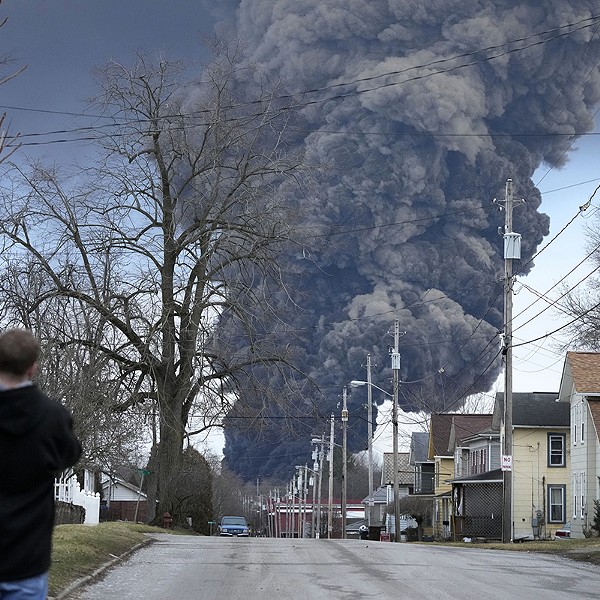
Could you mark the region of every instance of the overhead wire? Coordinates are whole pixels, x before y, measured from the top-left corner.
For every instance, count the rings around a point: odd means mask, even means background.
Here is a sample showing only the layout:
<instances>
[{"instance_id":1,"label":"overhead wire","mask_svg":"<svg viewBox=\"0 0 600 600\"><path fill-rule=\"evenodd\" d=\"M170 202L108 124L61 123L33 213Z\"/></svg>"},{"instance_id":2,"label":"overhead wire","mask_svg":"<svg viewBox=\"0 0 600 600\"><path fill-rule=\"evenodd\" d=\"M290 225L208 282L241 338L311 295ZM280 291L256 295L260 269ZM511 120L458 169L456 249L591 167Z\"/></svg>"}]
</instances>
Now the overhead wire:
<instances>
[{"instance_id":1,"label":"overhead wire","mask_svg":"<svg viewBox=\"0 0 600 600\"><path fill-rule=\"evenodd\" d=\"M300 101L282 109L287 110L303 108L316 103L321 103L379 90L388 87L399 85L472 66L489 61L570 35L580 30L599 25L600 16L594 16L509 41L499 45L491 46L409 67L319 87L288 94L284 94L242 102L222 107L222 110L234 110L255 105L260 105L278 100L293 100L301 96L330 91L344 87L366 83L386 77L397 76L419 69L427 69L452 61L475 56L524 42L545 35L556 33L553 37L540 40L515 48L508 48L496 54L463 64L411 77L401 81L389 82L373 87L361 89L355 89L345 93L326 97L321 99ZM111 127L122 127L134 124L151 123L152 119L121 119L108 115L92 115L88 113L77 113L73 111L61 111L45 109L37 109L6 105L1 105L2 109L65 115L99 119L110 118L113 123L42 133L26 133L19 136L21 138L45 135L55 135L85 131L94 131ZM21 146L36 146L54 143L66 143L97 140L96 135L82 138L66 138L42 142L21 142ZM183 115L162 115L161 119L193 117L210 113L210 109L199 109ZM506 135L528 135L524 132ZM576 133L566 134L577 137Z\"/></svg>"}]
</instances>

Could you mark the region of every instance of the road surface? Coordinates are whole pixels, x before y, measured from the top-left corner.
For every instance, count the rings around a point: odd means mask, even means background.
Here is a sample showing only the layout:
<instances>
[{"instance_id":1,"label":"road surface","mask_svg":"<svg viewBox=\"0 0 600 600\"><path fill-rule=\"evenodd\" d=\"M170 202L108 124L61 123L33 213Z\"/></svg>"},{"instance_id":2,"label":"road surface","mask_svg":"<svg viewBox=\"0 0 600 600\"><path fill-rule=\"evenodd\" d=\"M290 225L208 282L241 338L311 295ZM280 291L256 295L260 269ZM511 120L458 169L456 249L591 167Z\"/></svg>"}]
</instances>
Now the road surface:
<instances>
[{"instance_id":1,"label":"road surface","mask_svg":"<svg viewBox=\"0 0 600 600\"><path fill-rule=\"evenodd\" d=\"M371 599L450 600L510 600L596 599L600 597L600 567L540 554L479 549L351 540L333 540L199 537L158 534L154 543L138 551L120 565L108 571L102 579L70 596L74 600L105 600L112 597L121 600L259 600L282 598L289 600L362 600Z\"/></svg>"}]
</instances>

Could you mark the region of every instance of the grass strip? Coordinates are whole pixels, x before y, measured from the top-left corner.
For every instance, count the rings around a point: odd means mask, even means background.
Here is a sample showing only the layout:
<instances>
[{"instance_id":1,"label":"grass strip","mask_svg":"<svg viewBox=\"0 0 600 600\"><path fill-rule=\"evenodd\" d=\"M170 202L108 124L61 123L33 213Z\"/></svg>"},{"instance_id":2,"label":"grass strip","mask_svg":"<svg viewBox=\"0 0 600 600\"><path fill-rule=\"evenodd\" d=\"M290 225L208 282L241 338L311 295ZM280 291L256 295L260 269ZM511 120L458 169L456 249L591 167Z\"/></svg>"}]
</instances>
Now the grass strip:
<instances>
[{"instance_id":1,"label":"grass strip","mask_svg":"<svg viewBox=\"0 0 600 600\"><path fill-rule=\"evenodd\" d=\"M106 522L96 526L74 525L59 525L54 529L52 562L49 574L49 593L51 597L55 596L74 582L93 573L103 565L129 551L139 544L147 540L145 533L150 532L165 532L164 529L139 524L120 522Z\"/></svg>"}]
</instances>

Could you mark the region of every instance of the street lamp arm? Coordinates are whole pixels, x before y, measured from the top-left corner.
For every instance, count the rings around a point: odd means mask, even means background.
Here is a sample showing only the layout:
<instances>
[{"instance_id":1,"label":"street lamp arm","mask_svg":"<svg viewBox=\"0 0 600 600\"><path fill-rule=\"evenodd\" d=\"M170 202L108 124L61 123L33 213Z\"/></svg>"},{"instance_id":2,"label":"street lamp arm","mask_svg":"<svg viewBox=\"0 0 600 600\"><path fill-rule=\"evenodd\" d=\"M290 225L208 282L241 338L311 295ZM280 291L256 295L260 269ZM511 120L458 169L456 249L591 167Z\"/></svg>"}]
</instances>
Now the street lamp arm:
<instances>
[{"instance_id":1,"label":"street lamp arm","mask_svg":"<svg viewBox=\"0 0 600 600\"><path fill-rule=\"evenodd\" d=\"M351 387L360 387L365 385L369 385L374 388L375 388L393 399L393 395L382 388L372 383L369 384L368 382L364 381L357 380L353 380L349 383Z\"/></svg>"}]
</instances>

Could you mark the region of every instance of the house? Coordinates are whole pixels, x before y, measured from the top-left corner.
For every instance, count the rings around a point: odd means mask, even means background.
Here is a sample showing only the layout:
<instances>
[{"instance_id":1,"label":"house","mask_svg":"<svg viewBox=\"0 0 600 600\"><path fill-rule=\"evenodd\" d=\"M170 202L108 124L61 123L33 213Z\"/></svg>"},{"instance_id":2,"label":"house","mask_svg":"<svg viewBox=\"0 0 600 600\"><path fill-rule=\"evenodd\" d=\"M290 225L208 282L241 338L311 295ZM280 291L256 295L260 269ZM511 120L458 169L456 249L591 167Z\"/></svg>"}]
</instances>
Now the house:
<instances>
[{"instance_id":1,"label":"house","mask_svg":"<svg viewBox=\"0 0 600 600\"><path fill-rule=\"evenodd\" d=\"M429 457L429 438L430 436L428 432L413 432L411 436L410 457L409 463L414 470L414 494L433 494L434 490L434 474L435 464Z\"/></svg>"},{"instance_id":2,"label":"house","mask_svg":"<svg viewBox=\"0 0 600 600\"><path fill-rule=\"evenodd\" d=\"M559 402L555 393L513 393L512 506L512 539L543 538L552 537L553 531L564 524L568 498L567 493L569 480L567 454L569 431L569 403ZM501 539L503 511L503 473L500 468L501 435L504 425L504 393L496 394L491 426L461 440L455 447L455 470L457 477L452 481L453 537L483 537L487 539Z\"/></svg>"},{"instance_id":3,"label":"house","mask_svg":"<svg viewBox=\"0 0 600 600\"><path fill-rule=\"evenodd\" d=\"M434 512L432 523L434 536L441 539L449 539L451 535L452 500L451 496L452 486L451 482L455 476L455 453L462 439L475 436L480 431L491 426L492 414L471 414L435 413L431 415L428 443L428 460L433 461L434 469L433 487L434 499ZM481 440L477 437L470 455L477 463L477 468L469 471L471 474L483 472L488 450L485 438Z\"/></svg>"},{"instance_id":4,"label":"house","mask_svg":"<svg viewBox=\"0 0 600 600\"><path fill-rule=\"evenodd\" d=\"M569 482L569 469L567 453L569 438L569 403L560 401L556 393L535 393L513 393L513 417L512 486L513 490L512 515L512 539L552 537L554 531L566 524ZM504 393L497 393L492 427L499 430L503 425Z\"/></svg>"},{"instance_id":5,"label":"house","mask_svg":"<svg viewBox=\"0 0 600 600\"><path fill-rule=\"evenodd\" d=\"M496 540L502 539L503 480L501 469L497 469L477 474L467 474L452 481L452 535L454 539L471 538L482 538Z\"/></svg>"},{"instance_id":6,"label":"house","mask_svg":"<svg viewBox=\"0 0 600 600\"><path fill-rule=\"evenodd\" d=\"M570 439L565 440L567 447L570 451L570 479L564 487L568 508L565 519L571 522L571 536L575 538L583 538L590 528L595 513L594 500L600 497L600 354L587 352L567 352L558 395L560 400L568 404L570 415ZM556 460L560 460L560 440L557 439Z\"/></svg>"},{"instance_id":7,"label":"house","mask_svg":"<svg viewBox=\"0 0 600 600\"><path fill-rule=\"evenodd\" d=\"M383 458L383 466L381 474L381 485L373 493L371 498L373 503L371 521L371 525L383 525L386 533L391 535L394 533L395 525L393 516L386 512L388 505L393 502L394 497L393 484L393 453L384 453ZM410 463L410 453L399 452L397 456L398 464L398 476L399 498L413 493L414 487L414 469ZM363 503L368 504L370 497L363 499ZM409 522L401 519L401 527Z\"/></svg>"},{"instance_id":8,"label":"house","mask_svg":"<svg viewBox=\"0 0 600 600\"><path fill-rule=\"evenodd\" d=\"M500 432L491 427L493 415L489 415L484 422L489 422L489 426L476 433L466 434L461 438L451 438L450 444L454 443L454 464L455 478L452 482L452 502L451 537L458 539L465 537L483 537L491 539L500 539L502 535L501 520L503 497L503 477L500 469L501 455Z\"/></svg>"},{"instance_id":9,"label":"house","mask_svg":"<svg viewBox=\"0 0 600 600\"><path fill-rule=\"evenodd\" d=\"M429 440L430 434L427 432L412 432L409 456L409 463L414 475L414 480L413 495L418 495L428 497L431 499L429 516L423 521L423 533L427 536L432 535L432 522L434 510L433 491L434 493L434 471L435 465L433 461L429 459Z\"/></svg>"},{"instance_id":10,"label":"house","mask_svg":"<svg viewBox=\"0 0 600 600\"><path fill-rule=\"evenodd\" d=\"M54 486L54 498L57 505L57 523L81 522L86 525L97 525L99 521L100 494L94 491L94 472L84 468L82 475L82 482L80 483L73 469L68 469L55 479ZM63 513L74 514L75 510L82 512L83 520L78 517L76 521L71 520L71 517L62 517Z\"/></svg>"},{"instance_id":11,"label":"house","mask_svg":"<svg viewBox=\"0 0 600 600\"><path fill-rule=\"evenodd\" d=\"M107 474L103 473L101 477L102 498L101 505L101 513L104 520L118 520L140 522L145 522L147 513L147 496L139 487L134 485L115 475L111 476Z\"/></svg>"}]
</instances>

